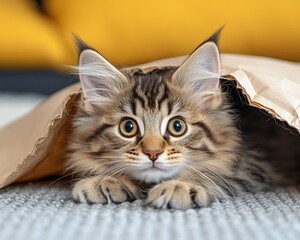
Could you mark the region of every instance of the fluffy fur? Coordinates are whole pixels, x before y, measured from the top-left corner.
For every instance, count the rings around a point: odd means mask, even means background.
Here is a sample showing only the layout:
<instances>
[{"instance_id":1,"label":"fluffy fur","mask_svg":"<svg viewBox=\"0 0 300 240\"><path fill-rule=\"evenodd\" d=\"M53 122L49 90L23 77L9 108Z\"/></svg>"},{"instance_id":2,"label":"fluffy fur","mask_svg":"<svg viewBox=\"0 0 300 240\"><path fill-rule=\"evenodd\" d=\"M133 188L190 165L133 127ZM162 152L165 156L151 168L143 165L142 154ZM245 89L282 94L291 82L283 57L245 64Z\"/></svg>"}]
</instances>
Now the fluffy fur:
<instances>
[{"instance_id":1,"label":"fluffy fur","mask_svg":"<svg viewBox=\"0 0 300 240\"><path fill-rule=\"evenodd\" d=\"M262 188L268 180L260 164L256 162L246 149L237 129L235 118L219 85L220 73L220 59L216 41L218 33L198 47L179 68L169 67L160 69L136 70L118 70L94 50L86 48L81 52L78 70L83 90L82 97L77 113L73 121L73 130L69 145L68 168L81 177L75 184L72 193L74 200L91 203L118 203L144 198L149 205L154 207L184 209L209 205L212 201L233 196L244 190ZM180 136L173 136L169 129L173 119L180 121L186 126L186 131ZM129 128L132 123L137 131L133 137L125 137L120 129L123 120L130 119Z\"/></svg>"}]
</instances>

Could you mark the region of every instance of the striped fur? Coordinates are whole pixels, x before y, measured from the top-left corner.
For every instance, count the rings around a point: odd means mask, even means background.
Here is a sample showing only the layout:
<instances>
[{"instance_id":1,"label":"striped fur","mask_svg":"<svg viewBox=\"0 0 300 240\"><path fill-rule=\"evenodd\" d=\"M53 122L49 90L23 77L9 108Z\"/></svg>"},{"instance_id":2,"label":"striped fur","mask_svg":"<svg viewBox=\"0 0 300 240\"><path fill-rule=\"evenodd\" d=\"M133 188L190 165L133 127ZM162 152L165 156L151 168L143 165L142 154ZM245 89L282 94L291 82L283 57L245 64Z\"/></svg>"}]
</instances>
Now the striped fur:
<instances>
[{"instance_id":1,"label":"striped fur","mask_svg":"<svg viewBox=\"0 0 300 240\"><path fill-rule=\"evenodd\" d=\"M215 83L207 82L209 89L201 83L187 83L177 77L185 78L185 69L172 67L145 71L137 70L121 70L109 76L117 76L109 81L119 81L123 84L102 83L102 88L106 88L115 93L108 96L104 102L101 95L98 102L94 94L91 102L83 91L83 98L78 107L78 112L73 121L73 132L69 142L69 157L68 166L70 170L79 175L81 179L75 185L73 189L73 197L77 200L82 202L99 203L120 202L143 198L147 195L147 203L152 206L160 208L170 207L180 209L186 209L192 207L206 206L216 199L221 199L236 195L243 190L258 189L264 186L268 180L266 176L265 171L253 158L247 151L236 127L235 115L227 103L226 97ZM129 117L135 120L139 128L138 134L132 138L128 139L120 135L118 129L120 121L125 117ZM187 130L186 134L178 138L171 136L167 129L168 120L179 115L187 124ZM143 151L143 145L151 146L151 141L158 141L162 151L157 160L153 163ZM191 85L205 90L197 91L191 90ZM215 78L220 72L215 72L210 78ZM196 73L189 73L189 76L197 76ZM193 71L193 67L189 67L189 71ZM97 94L97 89L91 90ZM193 58L188 61L193 62ZM203 81L198 79L194 81Z\"/></svg>"}]
</instances>

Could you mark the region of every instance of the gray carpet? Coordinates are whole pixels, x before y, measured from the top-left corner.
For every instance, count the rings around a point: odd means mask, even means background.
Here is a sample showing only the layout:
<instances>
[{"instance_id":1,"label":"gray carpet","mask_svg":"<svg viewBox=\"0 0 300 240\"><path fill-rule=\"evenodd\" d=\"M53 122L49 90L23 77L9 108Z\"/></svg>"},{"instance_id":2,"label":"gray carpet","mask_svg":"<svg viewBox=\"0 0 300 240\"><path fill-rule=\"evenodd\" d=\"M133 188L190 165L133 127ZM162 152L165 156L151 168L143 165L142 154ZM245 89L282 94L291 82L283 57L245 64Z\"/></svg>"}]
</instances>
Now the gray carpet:
<instances>
[{"instance_id":1,"label":"gray carpet","mask_svg":"<svg viewBox=\"0 0 300 240\"><path fill-rule=\"evenodd\" d=\"M97 205L75 204L70 197L69 187L61 184L49 184L49 182L39 182L11 186L0 190L0 240L28 239L44 240L107 239L123 239L153 239L157 240L164 239L192 240L197 239L273 239L283 240L294 239L300 239L300 188L277 189L273 191L253 194L249 193L231 200L215 203L210 207L200 209L184 211L158 210L144 207L142 200L131 203L124 203L120 205Z\"/></svg>"}]
</instances>

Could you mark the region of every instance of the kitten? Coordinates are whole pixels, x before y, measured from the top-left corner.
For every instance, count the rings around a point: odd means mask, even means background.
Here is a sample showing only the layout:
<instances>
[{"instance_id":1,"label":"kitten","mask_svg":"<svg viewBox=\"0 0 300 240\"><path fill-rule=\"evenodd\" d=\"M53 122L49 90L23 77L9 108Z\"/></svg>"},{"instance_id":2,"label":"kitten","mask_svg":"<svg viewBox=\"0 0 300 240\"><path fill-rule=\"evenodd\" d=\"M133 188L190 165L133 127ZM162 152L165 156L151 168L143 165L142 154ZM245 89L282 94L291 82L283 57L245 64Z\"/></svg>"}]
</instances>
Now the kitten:
<instances>
[{"instance_id":1,"label":"kitten","mask_svg":"<svg viewBox=\"0 0 300 240\"><path fill-rule=\"evenodd\" d=\"M117 203L145 198L148 205L158 208L167 208L184 209L205 206L218 199L223 199L237 194L243 190L262 188L268 180L265 175L262 168L245 149L239 132L236 127L235 117L220 86L220 59L217 43L219 36L217 32L197 48L184 62L179 68L167 67L160 69L136 70L117 69L94 50L81 42L79 46L81 50L78 70L82 88L82 100L79 105L77 113L73 121L73 132L69 144L68 168L82 177L75 184L72 191L73 198L79 202L104 204L112 202Z\"/></svg>"}]
</instances>

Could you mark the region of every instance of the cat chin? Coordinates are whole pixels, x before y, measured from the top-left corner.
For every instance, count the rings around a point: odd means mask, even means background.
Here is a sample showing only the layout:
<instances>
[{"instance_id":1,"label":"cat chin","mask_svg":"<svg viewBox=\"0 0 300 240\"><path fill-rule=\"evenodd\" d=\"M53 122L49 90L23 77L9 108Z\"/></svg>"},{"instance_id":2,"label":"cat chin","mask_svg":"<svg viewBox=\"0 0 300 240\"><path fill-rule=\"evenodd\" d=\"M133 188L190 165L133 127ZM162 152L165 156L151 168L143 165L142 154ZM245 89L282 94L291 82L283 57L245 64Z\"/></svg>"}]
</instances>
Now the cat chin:
<instances>
[{"instance_id":1,"label":"cat chin","mask_svg":"<svg viewBox=\"0 0 300 240\"><path fill-rule=\"evenodd\" d=\"M177 170L163 170L156 168L152 168L144 170L135 172L133 177L137 180L147 183L158 183L165 180L173 177L177 174Z\"/></svg>"}]
</instances>

